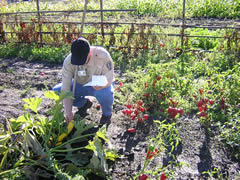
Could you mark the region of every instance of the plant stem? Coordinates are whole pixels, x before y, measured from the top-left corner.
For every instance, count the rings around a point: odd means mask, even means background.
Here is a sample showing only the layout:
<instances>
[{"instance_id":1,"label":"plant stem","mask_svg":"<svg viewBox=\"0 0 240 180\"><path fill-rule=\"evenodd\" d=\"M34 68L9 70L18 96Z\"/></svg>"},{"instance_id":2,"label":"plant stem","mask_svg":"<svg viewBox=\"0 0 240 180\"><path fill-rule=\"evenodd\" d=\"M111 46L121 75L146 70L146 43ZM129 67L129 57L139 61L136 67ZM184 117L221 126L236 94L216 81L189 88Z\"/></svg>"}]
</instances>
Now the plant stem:
<instances>
[{"instance_id":1,"label":"plant stem","mask_svg":"<svg viewBox=\"0 0 240 180\"><path fill-rule=\"evenodd\" d=\"M85 149L85 147L82 147L78 148L71 149L61 150L55 150L55 149L50 152L67 152L74 151L78 150Z\"/></svg>"},{"instance_id":2,"label":"plant stem","mask_svg":"<svg viewBox=\"0 0 240 180\"><path fill-rule=\"evenodd\" d=\"M68 144L78 139L80 139L86 137L95 135L97 133L93 133L91 134L83 135L69 140L60 145L56 147L51 149L51 152L55 151L55 150L60 148L67 144Z\"/></svg>"}]
</instances>

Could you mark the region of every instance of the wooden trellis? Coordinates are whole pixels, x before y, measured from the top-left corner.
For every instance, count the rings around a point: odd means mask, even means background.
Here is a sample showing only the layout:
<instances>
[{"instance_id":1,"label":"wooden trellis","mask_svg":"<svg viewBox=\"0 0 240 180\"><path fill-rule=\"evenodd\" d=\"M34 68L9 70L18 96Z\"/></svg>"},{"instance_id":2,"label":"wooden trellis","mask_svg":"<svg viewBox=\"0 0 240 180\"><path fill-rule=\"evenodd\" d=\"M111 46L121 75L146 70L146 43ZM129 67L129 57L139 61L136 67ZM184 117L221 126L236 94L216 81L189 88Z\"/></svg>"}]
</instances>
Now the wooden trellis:
<instances>
[{"instance_id":1,"label":"wooden trellis","mask_svg":"<svg viewBox=\"0 0 240 180\"><path fill-rule=\"evenodd\" d=\"M76 27L81 25L81 22L79 22L68 20L61 21L57 20L45 20L44 17L51 17L55 15L54 17L63 16L67 16L75 14L83 13L85 10L65 11L40 11L39 0L36 0L36 7L37 11L33 12L4 13L0 14L0 43L5 43L1 39L8 39L4 37L16 37L20 33L15 31L10 31L4 30L10 26L15 27L21 25L20 23L24 23L25 25L34 24L34 28L38 30L34 36L38 41L34 43L43 44L47 44L43 39L43 35L54 35L56 38L62 35L69 40L68 43L70 43L73 38L79 36L80 33L85 36L90 36L94 34L92 33L81 32L83 27L82 25L80 31L74 30L73 32L67 31L43 31L43 24L49 27L52 25L59 25L63 27L70 27L74 26ZM219 29L228 29L232 30L239 31L240 27L239 25L232 26L220 25L205 25L187 24L185 17L185 0L183 0L182 16L182 20L180 24L162 23L146 23L124 22L114 22L104 21L104 12L123 12L136 11L135 9L117 10L108 10L103 8L103 2L104 1L100 0L100 10L86 10L86 13L100 13L100 21L96 22L85 22L84 25L87 26L95 26L99 25L101 32L95 35L102 35L102 39L104 42L105 36L111 36L115 35L122 36L123 32L122 33L116 32L109 32L105 31L106 26L130 26L133 24L137 26L147 26L151 27L156 26L163 28L172 27L179 28L179 33L151 33L152 36L175 36L181 38L181 46L185 45L184 44L184 39L193 37L206 38L226 38L223 36L195 35L190 35L184 32L186 29L191 28ZM35 16L37 20L32 21L29 17ZM132 34L136 35L140 34L140 32L132 32ZM23 19L25 20L16 21L16 17L18 19Z\"/></svg>"}]
</instances>

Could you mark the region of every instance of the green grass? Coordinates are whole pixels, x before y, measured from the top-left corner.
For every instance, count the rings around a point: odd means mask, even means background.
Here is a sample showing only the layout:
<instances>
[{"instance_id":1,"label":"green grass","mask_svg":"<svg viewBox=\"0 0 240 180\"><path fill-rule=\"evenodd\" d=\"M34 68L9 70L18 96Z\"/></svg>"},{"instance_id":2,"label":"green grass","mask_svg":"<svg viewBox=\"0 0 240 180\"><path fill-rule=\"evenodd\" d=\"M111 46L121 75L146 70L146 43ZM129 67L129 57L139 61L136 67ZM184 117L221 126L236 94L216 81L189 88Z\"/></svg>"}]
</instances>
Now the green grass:
<instances>
[{"instance_id":1,"label":"green grass","mask_svg":"<svg viewBox=\"0 0 240 180\"><path fill-rule=\"evenodd\" d=\"M148 15L161 17L176 18L181 18L182 14L182 1L168 0L161 1L151 0L120 0L116 1L111 0L107 1L104 1L103 4L104 9L136 9L137 11L132 14L139 16L144 16ZM186 18L197 17L232 18L240 18L240 5L239 0L233 0L229 1L223 0L196 0L192 1L186 1ZM84 0L72 0L67 3L66 2L50 3L52 1L44 2L40 2L40 10L46 11L55 10L76 10L83 9L84 5ZM36 11L36 2L24 2L20 3L12 3L7 6L1 6L0 13L13 12ZM90 1L87 9L100 9L100 5L99 1ZM112 13L109 14L112 15Z\"/></svg>"}]
</instances>

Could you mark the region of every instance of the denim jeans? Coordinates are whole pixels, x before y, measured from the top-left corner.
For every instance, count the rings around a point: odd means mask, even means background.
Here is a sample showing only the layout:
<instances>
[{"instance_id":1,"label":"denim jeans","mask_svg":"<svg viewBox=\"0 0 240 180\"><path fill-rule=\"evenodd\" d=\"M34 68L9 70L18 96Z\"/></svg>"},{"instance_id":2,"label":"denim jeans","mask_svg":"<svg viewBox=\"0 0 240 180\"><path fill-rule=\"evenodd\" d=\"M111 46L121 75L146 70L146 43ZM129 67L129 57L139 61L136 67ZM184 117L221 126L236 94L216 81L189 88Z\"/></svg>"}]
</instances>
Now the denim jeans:
<instances>
[{"instance_id":1,"label":"denim jeans","mask_svg":"<svg viewBox=\"0 0 240 180\"><path fill-rule=\"evenodd\" d=\"M79 108L83 107L86 102L86 100L85 96L94 96L98 101L101 106L103 115L107 116L111 116L112 115L112 111L114 98L114 83L110 86L106 88L100 90L96 90L91 86L84 86L80 84L76 83L75 93L73 102L73 106L75 106ZM60 93L62 85L62 83L58 84L52 89L52 90ZM72 91L73 86L73 82L71 88Z\"/></svg>"}]
</instances>

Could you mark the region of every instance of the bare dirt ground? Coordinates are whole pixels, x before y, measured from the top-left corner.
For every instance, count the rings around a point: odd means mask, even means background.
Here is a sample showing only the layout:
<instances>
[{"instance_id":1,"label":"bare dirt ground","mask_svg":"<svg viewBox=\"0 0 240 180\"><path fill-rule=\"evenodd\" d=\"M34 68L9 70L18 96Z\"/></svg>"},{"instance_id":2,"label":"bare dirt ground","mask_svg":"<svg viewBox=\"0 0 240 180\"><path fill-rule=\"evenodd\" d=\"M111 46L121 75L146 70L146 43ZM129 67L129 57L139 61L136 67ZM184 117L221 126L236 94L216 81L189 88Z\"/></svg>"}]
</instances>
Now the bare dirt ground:
<instances>
[{"instance_id":1,"label":"bare dirt ground","mask_svg":"<svg viewBox=\"0 0 240 180\"><path fill-rule=\"evenodd\" d=\"M228 150L216 139L218 131L213 129L210 134L200 124L199 119L194 115L184 115L177 122L177 127L182 141L175 152L176 157L176 161L186 163L190 166L185 165L176 169L175 179L211 179L201 174L205 171L210 171L217 167L220 173L224 176L223 179L239 179L240 163L235 160L231 157L231 152ZM61 65L55 66L42 63L30 63L22 60L14 59L0 59L0 120L3 124L6 119L15 118L23 114L24 110L22 98L39 97L43 98L43 94L47 89L51 89L57 83L61 82ZM125 180L130 179L136 175L142 168L146 154L148 142L147 136L154 136L156 128L152 120L161 120L161 117L151 117L143 124L137 124L126 119L121 112L124 107L114 103L112 122L107 131L109 137L113 145L121 156L113 165L111 169L111 177L115 180ZM95 103L89 111L89 115L86 117L87 121L95 122L97 124L101 116L101 111L96 110L97 102L93 97L92 99ZM150 167L154 169L155 165L166 164L169 160L165 153L153 160ZM48 101L44 100L39 113L45 114L49 105ZM127 129L135 126L137 130L135 134L127 133ZM214 175L213 179L220 179Z\"/></svg>"}]
</instances>

